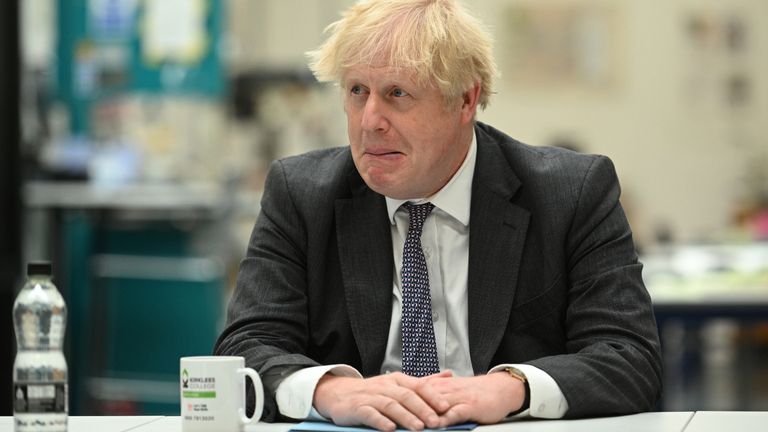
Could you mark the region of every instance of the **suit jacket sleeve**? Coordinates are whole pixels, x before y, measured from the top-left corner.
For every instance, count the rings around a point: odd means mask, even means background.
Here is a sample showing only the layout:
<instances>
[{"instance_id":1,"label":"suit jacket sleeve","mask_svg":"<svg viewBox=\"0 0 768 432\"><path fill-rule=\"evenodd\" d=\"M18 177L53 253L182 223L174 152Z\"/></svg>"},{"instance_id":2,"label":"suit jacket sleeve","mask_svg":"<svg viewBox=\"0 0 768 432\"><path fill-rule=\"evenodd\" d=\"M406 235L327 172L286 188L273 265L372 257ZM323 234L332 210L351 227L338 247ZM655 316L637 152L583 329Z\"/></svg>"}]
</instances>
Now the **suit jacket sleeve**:
<instances>
[{"instance_id":1,"label":"suit jacket sleeve","mask_svg":"<svg viewBox=\"0 0 768 432\"><path fill-rule=\"evenodd\" d=\"M642 265L638 262L630 229L619 201L619 185L612 163L606 157L597 157L586 170L565 239L566 272L563 277L568 286L564 321L566 353L536 359L529 362L550 374L557 382L567 399L569 406L567 417L616 414L651 410L660 396L662 371L658 336L649 296L643 284L641 274Z\"/></svg>"},{"instance_id":2,"label":"suit jacket sleeve","mask_svg":"<svg viewBox=\"0 0 768 432\"><path fill-rule=\"evenodd\" d=\"M276 161L270 168L261 202L261 210L252 233L245 258L241 261L236 287L229 305L226 328L219 337L214 349L215 355L234 355L246 357L246 365L257 370L265 384L265 401L262 419L266 421L274 421L279 414L275 400L276 389L282 380L291 373L301 368L319 365L304 354L308 337L306 281L306 228L297 211L288 184L282 162ZM248 399L249 412L253 409L253 401Z\"/></svg>"}]
</instances>

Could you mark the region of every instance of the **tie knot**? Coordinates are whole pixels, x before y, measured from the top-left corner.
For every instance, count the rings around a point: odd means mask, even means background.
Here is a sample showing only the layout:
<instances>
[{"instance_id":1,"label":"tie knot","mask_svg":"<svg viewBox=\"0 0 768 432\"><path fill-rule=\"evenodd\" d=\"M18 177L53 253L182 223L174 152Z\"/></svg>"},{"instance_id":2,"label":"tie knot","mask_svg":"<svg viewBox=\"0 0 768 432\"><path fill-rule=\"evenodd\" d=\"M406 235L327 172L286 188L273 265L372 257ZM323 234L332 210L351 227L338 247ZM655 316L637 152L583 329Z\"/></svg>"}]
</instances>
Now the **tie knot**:
<instances>
[{"instance_id":1,"label":"tie knot","mask_svg":"<svg viewBox=\"0 0 768 432\"><path fill-rule=\"evenodd\" d=\"M428 203L418 204L419 205L407 203L403 204L405 208L409 213L409 218L410 224L417 224L418 226L422 226L427 217L434 208L434 204L427 202Z\"/></svg>"}]
</instances>

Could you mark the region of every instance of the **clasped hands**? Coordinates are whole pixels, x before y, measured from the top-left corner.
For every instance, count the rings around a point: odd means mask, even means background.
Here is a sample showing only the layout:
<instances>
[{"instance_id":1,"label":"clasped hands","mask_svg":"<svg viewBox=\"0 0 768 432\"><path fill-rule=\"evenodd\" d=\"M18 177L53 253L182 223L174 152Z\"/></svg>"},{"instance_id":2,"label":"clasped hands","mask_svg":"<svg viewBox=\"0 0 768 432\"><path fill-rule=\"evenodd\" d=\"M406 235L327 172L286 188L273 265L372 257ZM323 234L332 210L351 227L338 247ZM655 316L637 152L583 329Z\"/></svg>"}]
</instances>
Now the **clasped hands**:
<instances>
[{"instance_id":1,"label":"clasped hands","mask_svg":"<svg viewBox=\"0 0 768 432\"><path fill-rule=\"evenodd\" d=\"M313 402L315 409L322 415L339 425L365 425L376 429L390 431L398 427L413 430L421 430L427 428L439 428L470 421L485 424L496 423L521 407L525 396L525 390L522 383L505 372L469 377L455 377L450 370L421 378L412 377L399 372L368 378L356 378L326 375L320 380L315 390Z\"/></svg>"}]
</instances>

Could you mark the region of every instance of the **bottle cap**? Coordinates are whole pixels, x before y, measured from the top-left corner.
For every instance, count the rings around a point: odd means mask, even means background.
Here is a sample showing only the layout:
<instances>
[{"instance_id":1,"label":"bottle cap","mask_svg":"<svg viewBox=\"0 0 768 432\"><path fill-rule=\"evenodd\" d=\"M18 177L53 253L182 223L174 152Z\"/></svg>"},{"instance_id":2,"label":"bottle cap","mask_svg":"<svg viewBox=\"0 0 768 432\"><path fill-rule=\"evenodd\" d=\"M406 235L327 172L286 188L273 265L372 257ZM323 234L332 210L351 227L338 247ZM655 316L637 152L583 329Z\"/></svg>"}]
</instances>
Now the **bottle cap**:
<instances>
[{"instance_id":1,"label":"bottle cap","mask_svg":"<svg viewBox=\"0 0 768 432\"><path fill-rule=\"evenodd\" d=\"M39 275L50 276L52 275L52 267L51 262L41 261L39 262L31 262L27 264L27 276Z\"/></svg>"}]
</instances>

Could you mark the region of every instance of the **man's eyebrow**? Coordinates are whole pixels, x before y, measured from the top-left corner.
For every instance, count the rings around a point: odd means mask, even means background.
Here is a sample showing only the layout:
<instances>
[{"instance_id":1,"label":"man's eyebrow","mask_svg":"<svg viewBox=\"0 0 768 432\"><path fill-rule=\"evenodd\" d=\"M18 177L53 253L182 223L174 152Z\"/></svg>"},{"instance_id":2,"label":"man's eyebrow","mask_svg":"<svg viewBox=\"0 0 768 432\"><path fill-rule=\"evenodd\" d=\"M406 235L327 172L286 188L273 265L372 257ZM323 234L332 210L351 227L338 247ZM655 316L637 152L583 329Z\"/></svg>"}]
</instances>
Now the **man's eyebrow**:
<instances>
[{"instance_id":1,"label":"man's eyebrow","mask_svg":"<svg viewBox=\"0 0 768 432\"><path fill-rule=\"evenodd\" d=\"M347 75L340 80L342 84L343 83L356 82L360 82L363 80L357 75Z\"/></svg>"}]
</instances>

